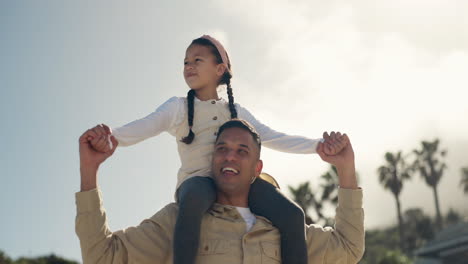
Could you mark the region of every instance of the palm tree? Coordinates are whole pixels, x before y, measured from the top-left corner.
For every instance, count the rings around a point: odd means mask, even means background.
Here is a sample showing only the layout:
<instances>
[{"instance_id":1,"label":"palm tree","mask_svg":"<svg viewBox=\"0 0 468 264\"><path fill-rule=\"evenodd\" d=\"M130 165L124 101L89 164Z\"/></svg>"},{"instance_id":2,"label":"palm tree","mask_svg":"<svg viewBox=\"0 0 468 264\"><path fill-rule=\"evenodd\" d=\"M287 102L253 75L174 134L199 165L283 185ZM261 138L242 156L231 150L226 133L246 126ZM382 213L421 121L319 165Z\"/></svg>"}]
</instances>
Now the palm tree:
<instances>
[{"instance_id":1,"label":"palm tree","mask_svg":"<svg viewBox=\"0 0 468 264\"><path fill-rule=\"evenodd\" d=\"M332 165L331 165L328 171L322 175L320 179L322 180L322 182L320 186L322 189L321 200L322 202L326 202L330 203L335 208L338 203L338 193L339 179L337 169ZM359 175L356 171L356 176L359 183Z\"/></svg>"},{"instance_id":2,"label":"palm tree","mask_svg":"<svg viewBox=\"0 0 468 264\"><path fill-rule=\"evenodd\" d=\"M439 141L440 140L436 139L432 142L426 141L422 141L422 146L420 150L414 150L416 157L414 164L415 167L426 182L433 190L435 202L436 212L436 224L439 231L442 227L442 218L440 210L438 193L437 191L437 187L440 180L443 175L443 172L447 167L445 163L442 160L445 156L447 152L444 150L439 151Z\"/></svg>"},{"instance_id":3,"label":"palm tree","mask_svg":"<svg viewBox=\"0 0 468 264\"><path fill-rule=\"evenodd\" d=\"M335 207L338 203L338 191L339 181L337 171L335 167L331 165L328 171L321 175L320 179L321 181L320 187L321 189L321 193L319 205L320 209L327 204L332 205L330 206ZM325 226L329 226L333 225L334 219L326 216L322 214L322 210L315 209L319 212L318 218L322 221Z\"/></svg>"},{"instance_id":4,"label":"palm tree","mask_svg":"<svg viewBox=\"0 0 468 264\"><path fill-rule=\"evenodd\" d=\"M462 173L462 178L460 182L460 186L462 187L465 194L468 194L468 167L465 167L461 169Z\"/></svg>"},{"instance_id":5,"label":"palm tree","mask_svg":"<svg viewBox=\"0 0 468 264\"><path fill-rule=\"evenodd\" d=\"M328 171L321 175L320 179L321 181L318 192L313 191L310 186L308 181L301 184L296 188L288 186L289 189L294 201L299 204L304 211L306 216L306 224L319 223L325 226L329 226L333 225L334 219L324 214L324 210L328 205L335 208L338 203L338 192L339 180L337 170L334 166L330 166ZM307 213L310 207L314 210L314 217Z\"/></svg>"},{"instance_id":6,"label":"palm tree","mask_svg":"<svg viewBox=\"0 0 468 264\"><path fill-rule=\"evenodd\" d=\"M336 208L338 201L338 194L339 178L337 170L332 164L328 171L320 176L321 183L320 185L322 192L321 191L320 204L323 206L327 204L331 206L332 208ZM326 226L330 226L334 223L334 218L327 217L322 215L319 219L324 221ZM359 174L356 172L357 180L359 184Z\"/></svg>"},{"instance_id":7,"label":"palm tree","mask_svg":"<svg viewBox=\"0 0 468 264\"><path fill-rule=\"evenodd\" d=\"M388 152L385 154L385 158L386 164L378 168L379 179L380 183L385 187L383 188L390 190L394 196L396 202L398 221L399 230L400 248L403 252L405 251L404 242L403 221L401 211L401 205L400 201L399 196L403 188L403 182L410 178L411 167L406 165L401 150L395 154Z\"/></svg>"},{"instance_id":8,"label":"palm tree","mask_svg":"<svg viewBox=\"0 0 468 264\"><path fill-rule=\"evenodd\" d=\"M322 189L321 201L329 201L332 205L336 205L338 202L338 191L339 181L338 177L337 170L334 166L331 165L329 170L321 176L322 183L320 186Z\"/></svg>"},{"instance_id":9,"label":"palm tree","mask_svg":"<svg viewBox=\"0 0 468 264\"><path fill-rule=\"evenodd\" d=\"M320 177L321 181L320 187L320 191L316 192L311 189L308 181L301 184L296 188L288 186L295 202L299 204L304 211L306 216L306 224L316 223L320 223L326 226L331 226L333 223L333 219L324 215L323 210L326 203L337 206L338 200L338 177L336 168L330 165L330 169ZM313 209L315 217L313 218L308 212L309 207Z\"/></svg>"},{"instance_id":10,"label":"palm tree","mask_svg":"<svg viewBox=\"0 0 468 264\"><path fill-rule=\"evenodd\" d=\"M289 190L293 197L293 199L303 210L305 214L306 222L307 225L314 223L314 222L308 213L308 209L312 206L316 207L316 203L317 203L313 192L309 184L309 182L305 182L300 184L297 188L291 187L293 186L288 186Z\"/></svg>"}]
</instances>

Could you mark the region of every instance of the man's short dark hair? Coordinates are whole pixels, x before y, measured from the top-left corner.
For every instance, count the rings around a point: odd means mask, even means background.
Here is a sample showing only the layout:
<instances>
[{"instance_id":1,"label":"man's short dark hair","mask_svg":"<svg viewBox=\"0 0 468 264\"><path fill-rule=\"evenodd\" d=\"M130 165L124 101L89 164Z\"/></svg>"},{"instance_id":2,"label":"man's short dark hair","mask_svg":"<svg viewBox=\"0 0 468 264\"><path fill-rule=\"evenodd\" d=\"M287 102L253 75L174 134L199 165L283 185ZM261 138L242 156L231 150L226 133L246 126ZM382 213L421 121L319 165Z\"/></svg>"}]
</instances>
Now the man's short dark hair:
<instances>
[{"instance_id":1,"label":"man's short dark hair","mask_svg":"<svg viewBox=\"0 0 468 264\"><path fill-rule=\"evenodd\" d=\"M230 128L240 128L245 130L249 132L252 136L254 140L259 148L259 153L261 149L261 140L259 135L255 129L250 123L245 120L241 119L233 119L226 122L219 128L217 133L216 142L217 142L219 137L224 130Z\"/></svg>"}]
</instances>

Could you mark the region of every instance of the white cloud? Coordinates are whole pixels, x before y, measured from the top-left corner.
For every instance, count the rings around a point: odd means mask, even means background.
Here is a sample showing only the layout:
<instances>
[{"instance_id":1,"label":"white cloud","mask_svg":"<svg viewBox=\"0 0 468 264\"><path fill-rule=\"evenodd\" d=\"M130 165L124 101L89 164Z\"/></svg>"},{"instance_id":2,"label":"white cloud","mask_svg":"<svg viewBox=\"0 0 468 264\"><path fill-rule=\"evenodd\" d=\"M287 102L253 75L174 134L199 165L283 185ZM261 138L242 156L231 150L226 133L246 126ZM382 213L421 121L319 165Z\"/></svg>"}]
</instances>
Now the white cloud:
<instances>
[{"instance_id":1,"label":"white cloud","mask_svg":"<svg viewBox=\"0 0 468 264\"><path fill-rule=\"evenodd\" d=\"M256 105L251 111L274 128L291 133L314 133L309 137L317 137L321 135L320 131L334 129L344 130L351 134L358 154L357 158L365 187L372 196L381 196L382 188L377 181L376 169L383 161L383 155L386 151L409 150L418 147L420 141L457 136L462 140L468 140L468 123L465 118L468 114L467 93L464 87L468 87L468 79L464 74L468 68L468 51L457 48L456 41L464 41L466 33L456 33L466 26L466 19L460 15L460 8L468 9L466 5L461 6L461 2L444 3L437 1L410 3L406 1L388 2L362 2L358 5L340 4L321 5L316 12L313 2L300 1L294 4L283 1L255 2L221 9L232 17L242 17L241 23L249 24L255 30L269 36L268 42L256 37L249 40L264 46L264 52L255 58L249 58L249 62L258 65L259 78L250 82L242 79L235 82L243 88L248 87L248 92L240 91L240 98L249 105ZM283 184L295 184L299 181L318 178L307 175L303 171L323 171L326 167L306 161L310 158L294 157L285 161L283 154L266 152L263 159L273 174L288 175ZM383 213L376 204L366 204L367 208L376 213L368 220L371 225L382 222L379 216ZM458 180L449 178L443 188L456 188ZM425 203L428 199L418 199L411 196L412 201L403 206ZM382 201L393 206L392 195L383 195ZM411 185L407 192L424 185L419 183ZM432 211L432 201L425 209ZM283 169L285 163L293 165ZM461 193L454 196L461 200Z\"/></svg>"},{"instance_id":2,"label":"white cloud","mask_svg":"<svg viewBox=\"0 0 468 264\"><path fill-rule=\"evenodd\" d=\"M465 30L468 24L468 20L466 14L468 10L468 3L465 1L444 1L440 0L422 1L360 1L354 2L357 14L356 19L361 30L378 35L393 32L400 34L414 44L421 48L439 52L445 52L460 49L466 50L468 46L468 32Z\"/></svg>"}]
</instances>

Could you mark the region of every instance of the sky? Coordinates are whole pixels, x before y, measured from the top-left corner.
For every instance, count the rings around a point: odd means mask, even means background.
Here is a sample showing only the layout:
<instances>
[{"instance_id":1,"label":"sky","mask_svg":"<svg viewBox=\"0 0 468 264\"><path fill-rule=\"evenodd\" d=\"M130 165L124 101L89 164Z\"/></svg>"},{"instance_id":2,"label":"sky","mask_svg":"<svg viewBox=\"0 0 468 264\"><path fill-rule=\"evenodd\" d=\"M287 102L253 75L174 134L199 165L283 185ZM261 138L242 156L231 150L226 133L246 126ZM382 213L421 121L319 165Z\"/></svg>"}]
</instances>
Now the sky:
<instances>
[{"instance_id":1,"label":"sky","mask_svg":"<svg viewBox=\"0 0 468 264\"><path fill-rule=\"evenodd\" d=\"M235 100L248 109L261 121L278 131L315 138L321 137L323 131L343 131L350 136L356 155L356 164L364 194L365 223L368 229L388 226L396 222L395 202L391 193L383 189L378 181L377 168L383 164L386 151L408 154L424 140L441 139L441 148L447 150L447 168L438 188L442 213L453 207L467 216L466 197L458 185L461 176L460 169L468 166L465 152L468 147L468 30L468 2L460 0L370 1L241 1L57 1L0 1L0 104L2 151L0 155L1 178L0 207L0 249L11 257L43 255L53 253L81 262L79 243L74 231L75 192L79 191L78 137L87 129L101 123L116 127L147 115L172 96L185 96L188 88L183 79L182 69L185 50L192 40L207 33L220 40L229 52L234 74L232 81ZM179 161L174 138L165 133L133 146L119 149L100 168L99 181L111 231L137 225L173 200ZM319 184L319 178L329 167L316 155L287 154L265 149L262 153L264 171L276 177L285 192L287 186L309 181L315 189ZM401 197L403 210L420 206L428 215L434 215L433 193L418 175L404 185Z\"/></svg>"}]
</instances>

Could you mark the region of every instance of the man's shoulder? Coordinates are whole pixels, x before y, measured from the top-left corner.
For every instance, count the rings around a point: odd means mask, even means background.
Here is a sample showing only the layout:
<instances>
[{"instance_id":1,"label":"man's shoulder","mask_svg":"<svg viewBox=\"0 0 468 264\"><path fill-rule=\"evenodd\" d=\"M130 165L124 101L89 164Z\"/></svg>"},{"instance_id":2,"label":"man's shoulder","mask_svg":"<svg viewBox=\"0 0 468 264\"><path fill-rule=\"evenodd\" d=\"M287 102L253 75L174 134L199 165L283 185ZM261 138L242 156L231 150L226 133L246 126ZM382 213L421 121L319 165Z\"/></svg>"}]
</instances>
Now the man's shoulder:
<instances>
[{"instance_id":1,"label":"man's shoulder","mask_svg":"<svg viewBox=\"0 0 468 264\"><path fill-rule=\"evenodd\" d=\"M151 217L148 219L159 224L167 224L172 225L174 224L177 217L179 206L175 203L169 203L164 207L157 212Z\"/></svg>"}]
</instances>

